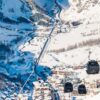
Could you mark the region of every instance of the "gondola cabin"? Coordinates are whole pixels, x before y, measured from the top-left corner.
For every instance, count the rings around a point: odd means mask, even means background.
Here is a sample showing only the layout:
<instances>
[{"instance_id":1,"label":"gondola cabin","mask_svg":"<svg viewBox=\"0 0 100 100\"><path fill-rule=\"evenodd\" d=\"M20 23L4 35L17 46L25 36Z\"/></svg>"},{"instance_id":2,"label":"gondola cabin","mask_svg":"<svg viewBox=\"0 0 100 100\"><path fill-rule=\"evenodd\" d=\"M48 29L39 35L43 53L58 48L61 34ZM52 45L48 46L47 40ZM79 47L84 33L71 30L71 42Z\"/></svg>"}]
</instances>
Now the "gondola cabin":
<instances>
[{"instance_id":1,"label":"gondola cabin","mask_svg":"<svg viewBox=\"0 0 100 100\"><path fill-rule=\"evenodd\" d=\"M81 94L87 94L86 86L83 84L82 84L78 86L78 93Z\"/></svg>"},{"instance_id":2,"label":"gondola cabin","mask_svg":"<svg viewBox=\"0 0 100 100\"><path fill-rule=\"evenodd\" d=\"M64 84L64 93L74 92L73 91L73 84L69 82L68 82Z\"/></svg>"},{"instance_id":3,"label":"gondola cabin","mask_svg":"<svg viewBox=\"0 0 100 100\"><path fill-rule=\"evenodd\" d=\"M87 64L87 73L90 74L98 74L99 72L99 66L98 62L94 60L90 60Z\"/></svg>"}]
</instances>

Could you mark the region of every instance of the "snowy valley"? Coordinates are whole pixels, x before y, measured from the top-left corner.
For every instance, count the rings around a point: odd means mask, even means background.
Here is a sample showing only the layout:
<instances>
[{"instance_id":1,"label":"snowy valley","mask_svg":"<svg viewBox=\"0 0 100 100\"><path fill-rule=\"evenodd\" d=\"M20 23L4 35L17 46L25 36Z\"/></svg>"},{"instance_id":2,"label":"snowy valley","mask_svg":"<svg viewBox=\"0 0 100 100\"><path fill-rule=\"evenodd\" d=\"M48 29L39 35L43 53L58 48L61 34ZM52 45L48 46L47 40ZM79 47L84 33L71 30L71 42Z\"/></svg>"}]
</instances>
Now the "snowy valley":
<instances>
[{"instance_id":1,"label":"snowy valley","mask_svg":"<svg viewBox=\"0 0 100 100\"><path fill-rule=\"evenodd\" d=\"M68 4L67 9L63 9L60 14L61 20L62 22L60 27L59 22L58 22L52 34L51 39L44 54L37 67L37 73L34 71L36 60L39 56L46 40L48 36L52 29L53 25L51 18L53 19L54 17L49 8L43 9L40 0L1 0L0 3L0 100L33 100L48 100L95 100L99 100L100 96L100 86L97 89L97 85L100 85L100 77L100 73L93 75L88 75L86 72L86 65L89 60L96 60L100 64L100 25L100 0L69 0L69 3L63 3L68 0L62 0L63 2L60 2L61 0L57 0L58 4L63 8ZM63 89L63 80L69 81L74 84L74 92L71 94L64 94ZM87 88L88 93L85 95L79 95L77 92L77 88L81 83L85 84ZM59 93L60 99L52 99L52 87ZM29 81L24 88L22 95L19 93L27 79L33 70L33 73ZM51 8L54 10L55 5L52 1L51 6L46 6ZM37 6L34 3L34 2L39 5L40 8L36 9ZM39 79L38 76L42 76ZM49 82L50 83L46 83L46 81Z\"/></svg>"}]
</instances>

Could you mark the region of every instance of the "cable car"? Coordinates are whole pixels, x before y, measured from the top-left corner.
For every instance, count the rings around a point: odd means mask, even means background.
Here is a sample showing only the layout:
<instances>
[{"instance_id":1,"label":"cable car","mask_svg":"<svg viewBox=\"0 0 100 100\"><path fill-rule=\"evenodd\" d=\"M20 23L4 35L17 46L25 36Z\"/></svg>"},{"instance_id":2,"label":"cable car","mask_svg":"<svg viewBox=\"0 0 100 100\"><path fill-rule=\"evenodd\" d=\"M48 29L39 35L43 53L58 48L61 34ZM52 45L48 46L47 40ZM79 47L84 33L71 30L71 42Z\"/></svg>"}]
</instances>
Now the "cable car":
<instances>
[{"instance_id":1,"label":"cable car","mask_svg":"<svg viewBox=\"0 0 100 100\"><path fill-rule=\"evenodd\" d=\"M52 93L52 97L51 95L52 99L50 100L60 100L60 98L59 94L57 90L53 90Z\"/></svg>"},{"instance_id":2,"label":"cable car","mask_svg":"<svg viewBox=\"0 0 100 100\"><path fill-rule=\"evenodd\" d=\"M98 74L99 72L99 66L98 62L94 60L90 60L87 64L87 73L90 74Z\"/></svg>"},{"instance_id":3,"label":"cable car","mask_svg":"<svg viewBox=\"0 0 100 100\"><path fill-rule=\"evenodd\" d=\"M81 94L87 94L87 92L86 88L84 84L82 84L78 86L78 93Z\"/></svg>"},{"instance_id":4,"label":"cable car","mask_svg":"<svg viewBox=\"0 0 100 100\"><path fill-rule=\"evenodd\" d=\"M73 84L69 82L67 82L66 84L65 82L64 89L64 93L68 93L73 91Z\"/></svg>"}]
</instances>

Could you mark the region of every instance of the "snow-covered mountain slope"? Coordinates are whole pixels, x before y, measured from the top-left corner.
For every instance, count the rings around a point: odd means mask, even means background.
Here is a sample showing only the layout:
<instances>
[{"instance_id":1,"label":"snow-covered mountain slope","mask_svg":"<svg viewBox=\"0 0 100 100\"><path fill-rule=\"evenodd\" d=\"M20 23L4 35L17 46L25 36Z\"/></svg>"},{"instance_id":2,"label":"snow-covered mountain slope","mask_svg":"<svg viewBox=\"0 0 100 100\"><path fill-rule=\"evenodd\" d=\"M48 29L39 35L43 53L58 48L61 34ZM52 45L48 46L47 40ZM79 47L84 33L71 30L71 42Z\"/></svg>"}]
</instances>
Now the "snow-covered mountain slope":
<instances>
[{"instance_id":1,"label":"snow-covered mountain slope","mask_svg":"<svg viewBox=\"0 0 100 100\"><path fill-rule=\"evenodd\" d=\"M36 6L41 9L43 10L41 11L43 11L48 15L52 17L54 17L57 12L61 11L61 9L65 9L69 7L69 1L67 0L32 0L32 2L34 5L35 6Z\"/></svg>"},{"instance_id":2,"label":"snow-covered mountain slope","mask_svg":"<svg viewBox=\"0 0 100 100\"><path fill-rule=\"evenodd\" d=\"M31 5L32 1L29 6L27 1L25 0L0 0L0 44L1 42L0 46L1 48L3 43L3 52L4 53L0 52L0 57L5 55L3 55L4 54L6 54L6 59L0 59L0 99L3 100L10 99L14 99L18 100L17 95L18 94L20 89L25 82L31 72L34 68L34 62L39 55L41 51L45 41L52 28L52 24L50 22L50 17L45 16L42 11L44 9L40 9L37 13L34 8L35 8L34 5ZM70 0L70 8L62 11L61 13L62 25L62 31L59 31L59 25L57 25L52 35L50 44L48 46L47 50L41 60L40 65L36 68L38 69L38 73L44 81L48 78L46 77L52 74L51 73L50 67L51 68L57 67L58 70L61 65L60 69L61 68L71 71L77 74L78 74L78 78L82 79L86 78L86 80L92 80L91 82L97 79L99 79L99 77L87 77L87 75L84 70L86 69L78 70L73 70L74 66L84 65L87 63L88 59L89 51L91 51L92 52L90 58L91 59L100 60L100 51L99 53L100 45L99 46L100 38L100 17L99 19L100 13L100 1L98 0ZM37 75L33 74L30 81L28 83L25 87L23 92L25 93L26 92L30 94L30 90L32 92L34 87L33 82L37 80ZM56 82L61 81L59 76L58 78L52 77ZM62 7L63 6L60 0L57 0L58 4ZM74 74L73 74L69 77L73 77ZM34 0L36 2L41 0ZM64 9L66 5L64 2ZM64 1L62 2L67 1L69 0L63 0ZM10 52L6 51L10 49ZM49 66L50 68L49 68L45 66ZM29 7L32 6L32 9ZM48 10L51 10L48 8L47 6ZM68 67L70 64L70 68ZM96 75L99 76L100 74ZM31 1L33 0L28 0ZM84 73L86 74L85 76ZM84 100L86 99L81 99Z\"/></svg>"},{"instance_id":3,"label":"snow-covered mountain slope","mask_svg":"<svg viewBox=\"0 0 100 100\"><path fill-rule=\"evenodd\" d=\"M0 12L4 15L3 16L9 17L8 16L10 17L8 18L15 19L15 20L19 17L24 17L29 18L32 13L31 14L29 6L25 1L27 0L10 0L10 2L7 0L1 0ZM5 14L5 12L6 12L6 13Z\"/></svg>"},{"instance_id":4,"label":"snow-covered mountain slope","mask_svg":"<svg viewBox=\"0 0 100 100\"><path fill-rule=\"evenodd\" d=\"M25 43L29 41L34 38L37 34L34 30L38 29L36 25L34 23L35 17L37 15L33 14L32 15L32 11L28 3L24 0L0 0L0 100L7 99L8 99L12 100L13 98L16 99L18 97L14 98L13 96L19 93L20 88L21 88L32 71L34 71L34 66L36 58L34 57L34 53L28 52L29 51L23 52L17 49L20 45ZM50 68L39 65L37 69L39 69L38 75L39 73L42 79L43 77L43 80L46 80L48 75L51 75L51 71ZM37 81L37 75L34 73L31 78L32 78L25 87L23 92L32 90L33 92L33 86L34 88L33 81ZM43 74L44 73L47 75L43 76ZM33 18L34 20L31 19ZM45 73L44 71L45 69ZM42 75L41 73L42 71ZM41 14L40 15L41 17Z\"/></svg>"},{"instance_id":5,"label":"snow-covered mountain slope","mask_svg":"<svg viewBox=\"0 0 100 100\"><path fill-rule=\"evenodd\" d=\"M24 35L22 34L29 35L27 34L31 32L35 30L32 29L34 29L32 24L30 23L29 19L31 16L32 15L31 10L29 7L29 6L25 1L17 0L9 0L11 1L5 0L1 0L0 7L0 33L1 33L0 35L2 38L0 41L4 42L3 41L10 43L8 42L11 41L12 41L12 43L16 41L17 42L21 40L23 37L24 39ZM18 39L18 41L14 40L17 39ZM23 32L24 30L25 32L25 33ZM8 37L12 36L11 37L11 38ZM26 31L28 30L29 32Z\"/></svg>"},{"instance_id":6,"label":"snow-covered mountain slope","mask_svg":"<svg viewBox=\"0 0 100 100\"><path fill-rule=\"evenodd\" d=\"M100 17L99 19L100 14L99 9L100 11L100 1L98 0L71 0L70 2L71 6L70 8L61 12L61 17L63 24L62 24L66 29L68 31L64 32L59 32L59 26L57 26L52 36L50 44L48 46L47 50L40 63L40 64L50 66L50 68L52 68L56 67L56 70L61 70L60 68L63 67L63 69L70 70L74 72L72 73L77 73L79 78L83 80L85 78L86 82L87 81L93 82L95 80L100 80L99 75L100 77L100 74L99 73L96 77L94 76L90 76L90 77L86 74L86 70L85 69L77 70L72 69L72 67L83 66L88 62L89 58L89 52L91 52L90 59L94 59L95 60L100 61L100 51L99 53L100 47ZM42 32L40 29L40 31L38 30L39 35L32 40L31 40L29 44L25 44L23 49L21 50L23 51L25 51L29 50L31 52L33 52L38 56L42 48L47 37L49 33L48 28L49 30L53 27L43 27ZM55 78L53 77L57 82L61 80L59 78ZM83 100L85 100L85 98L79 97ZM71 68L67 67L70 66ZM60 65L61 67L59 68Z\"/></svg>"}]
</instances>

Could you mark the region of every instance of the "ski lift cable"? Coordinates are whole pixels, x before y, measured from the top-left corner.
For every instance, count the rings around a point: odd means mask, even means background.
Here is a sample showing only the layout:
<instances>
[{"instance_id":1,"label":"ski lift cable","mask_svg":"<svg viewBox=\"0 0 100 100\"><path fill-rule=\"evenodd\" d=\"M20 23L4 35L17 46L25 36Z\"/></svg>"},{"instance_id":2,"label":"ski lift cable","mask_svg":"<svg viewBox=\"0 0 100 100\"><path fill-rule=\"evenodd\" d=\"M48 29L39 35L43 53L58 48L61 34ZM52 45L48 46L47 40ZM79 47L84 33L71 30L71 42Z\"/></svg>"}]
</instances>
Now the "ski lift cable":
<instances>
[{"instance_id":1,"label":"ski lift cable","mask_svg":"<svg viewBox=\"0 0 100 100\"><path fill-rule=\"evenodd\" d=\"M42 51L41 51L39 56L36 60L35 67L34 65L34 70L32 71L27 79L24 84L19 93L22 93L22 91L25 86L33 74L34 72L39 76L37 77L41 76L37 73L36 68L38 65L41 59L41 58L45 52L47 45L50 45L48 44L51 39L51 36L54 30L56 25L56 21L55 21L52 29L50 33L47 38L46 42L44 44Z\"/></svg>"},{"instance_id":2,"label":"ski lift cable","mask_svg":"<svg viewBox=\"0 0 100 100\"><path fill-rule=\"evenodd\" d=\"M37 60L38 62L36 63L39 63L41 56L43 56L44 53L46 49L50 42L52 34L54 30L56 25L55 26L55 21L53 27L54 28L52 28L50 33L47 38L46 42L44 44L42 51L41 51L39 56Z\"/></svg>"},{"instance_id":3,"label":"ski lift cable","mask_svg":"<svg viewBox=\"0 0 100 100\"><path fill-rule=\"evenodd\" d=\"M53 27L49 35L47 38L46 42L44 44L42 51L40 53L39 57L36 59L36 63L35 63L34 69L29 76L21 89L21 88L20 93L22 93L23 88L24 88L28 81L29 81L30 78L34 72L37 73L38 77L40 76L38 74L36 70L36 68L40 61L42 56L43 56L43 54L44 54L48 44L49 45L49 41L50 41L52 34L54 30L56 25L55 23L56 21L54 21L54 24ZM51 84L48 82L49 86L52 87L52 89L54 89ZM29 20L31 23L34 23L29 19ZM60 19L60 18L59 18ZM60 20L61 21L61 20Z\"/></svg>"}]
</instances>

